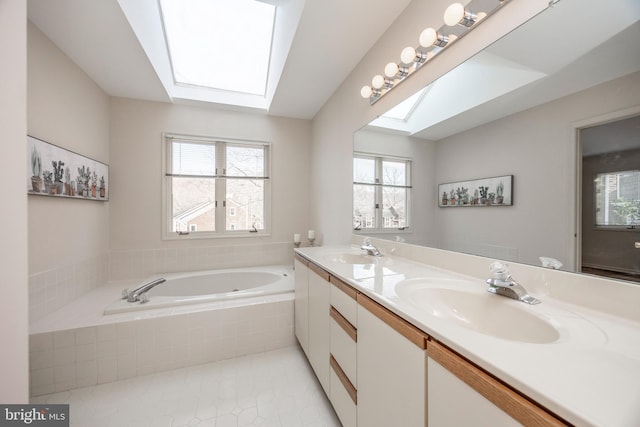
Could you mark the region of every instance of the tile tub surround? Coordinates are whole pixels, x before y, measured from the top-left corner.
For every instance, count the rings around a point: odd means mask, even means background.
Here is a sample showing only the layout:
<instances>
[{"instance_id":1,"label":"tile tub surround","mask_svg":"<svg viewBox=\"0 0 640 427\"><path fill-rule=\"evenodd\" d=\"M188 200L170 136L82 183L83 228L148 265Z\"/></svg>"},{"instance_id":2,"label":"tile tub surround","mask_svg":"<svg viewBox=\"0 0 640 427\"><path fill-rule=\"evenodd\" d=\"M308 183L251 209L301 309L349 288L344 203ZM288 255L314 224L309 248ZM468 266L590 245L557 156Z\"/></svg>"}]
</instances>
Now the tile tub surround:
<instances>
[{"instance_id":1,"label":"tile tub surround","mask_svg":"<svg viewBox=\"0 0 640 427\"><path fill-rule=\"evenodd\" d=\"M109 282L145 278L153 274L205 270L253 266L293 264L293 242L281 242L279 243L265 243L238 245L198 246L142 250L111 250L109 256Z\"/></svg>"},{"instance_id":2,"label":"tile tub surround","mask_svg":"<svg viewBox=\"0 0 640 427\"><path fill-rule=\"evenodd\" d=\"M108 254L104 254L88 258L75 263L66 264L57 268L31 274L28 279L29 293L29 319L30 323L34 322L63 307L84 294L108 282Z\"/></svg>"},{"instance_id":3,"label":"tile tub surround","mask_svg":"<svg viewBox=\"0 0 640 427\"><path fill-rule=\"evenodd\" d=\"M295 345L293 325L293 293L271 297L255 298L221 304L211 304L204 307L191 307L169 310L150 310L142 316L137 315L89 316L80 309L78 318L73 318L74 304L64 308L69 312L60 314L60 319L52 315L49 323L45 319L35 326L43 330L48 326L64 325L72 323L92 325L34 333L30 334L30 395L36 396L125 379L147 374L206 363ZM80 304L90 298L86 297L79 300Z\"/></svg>"},{"instance_id":4,"label":"tile tub surround","mask_svg":"<svg viewBox=\"0 0 640 427\"><path fill-rule=\"evenodd\" d=\"M281 243L265 243L245 245L201 246L140 250L116 250L45 271L30 273L29 278L29 320L31 324L45 317L98 287L105 286L113 282L143 279L153 274L265 265L277 265L292 264L293 243L287 242Z\"/></svg>"},{"instance_id":5,"label":"tile tub surround","mask_svg":"<svg viewBox=\"0 0 640 427\"><path fill-rule=\"evenodd\" d=\"M46 404L65 403L70 404L70 416L71 426L91 426L96 427L119 426L155 427L198 426L240 426L285 427L312 426L339 427L340 423L299 347L295 346L237 358L133 378L125 380L32 398L31 404Z\"/></svg>"}]
</instances>

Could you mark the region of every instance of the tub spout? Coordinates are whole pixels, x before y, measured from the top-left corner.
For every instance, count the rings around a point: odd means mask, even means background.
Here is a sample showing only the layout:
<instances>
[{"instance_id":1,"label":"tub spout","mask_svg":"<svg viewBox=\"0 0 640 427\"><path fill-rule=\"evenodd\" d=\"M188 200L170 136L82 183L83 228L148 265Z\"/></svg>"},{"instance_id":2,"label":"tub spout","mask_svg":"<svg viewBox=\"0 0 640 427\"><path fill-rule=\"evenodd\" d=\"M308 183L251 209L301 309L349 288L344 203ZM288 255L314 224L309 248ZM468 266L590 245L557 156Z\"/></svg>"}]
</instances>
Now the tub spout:
<instances>
[{"instance_id":1,"label":"tub spout","mask_svg":"<svg viewBox=\"0 0 640 427\"><path fill-rule=\"evenodd\" d=\"M159 278L147 283L146 283L131 291L125 289L123 292L123 300L126 296L127 301L131 303L141 301L141 297L147 293L150 290L156 286L165 282L167 280L163 278ZM147 298L145 302L149 300Z\"/></svg>"}]
</instances>

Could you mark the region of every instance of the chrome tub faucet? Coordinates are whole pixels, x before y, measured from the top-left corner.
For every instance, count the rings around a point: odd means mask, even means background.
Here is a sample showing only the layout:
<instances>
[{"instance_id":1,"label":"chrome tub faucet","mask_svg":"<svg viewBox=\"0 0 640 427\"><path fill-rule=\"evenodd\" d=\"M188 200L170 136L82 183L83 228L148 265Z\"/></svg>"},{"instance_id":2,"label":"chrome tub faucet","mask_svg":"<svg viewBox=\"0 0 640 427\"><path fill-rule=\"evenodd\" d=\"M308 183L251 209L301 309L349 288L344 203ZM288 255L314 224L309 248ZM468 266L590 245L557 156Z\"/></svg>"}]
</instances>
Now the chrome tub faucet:
<instances>
[{"instance_id":1,"label":"chrome tub faucet","mask_svg":"<svg viewBox=\"0 0 640 427\"><path fill-rule=\"evenodd\" d=\"M122 299L126 299L130 303L138 302L143 303L148 302L147 292L156 286L163 283L167 280L163 278L159 278L144 284L131 291L125 288L122 292Z\"/></svg>"}]
</instances>

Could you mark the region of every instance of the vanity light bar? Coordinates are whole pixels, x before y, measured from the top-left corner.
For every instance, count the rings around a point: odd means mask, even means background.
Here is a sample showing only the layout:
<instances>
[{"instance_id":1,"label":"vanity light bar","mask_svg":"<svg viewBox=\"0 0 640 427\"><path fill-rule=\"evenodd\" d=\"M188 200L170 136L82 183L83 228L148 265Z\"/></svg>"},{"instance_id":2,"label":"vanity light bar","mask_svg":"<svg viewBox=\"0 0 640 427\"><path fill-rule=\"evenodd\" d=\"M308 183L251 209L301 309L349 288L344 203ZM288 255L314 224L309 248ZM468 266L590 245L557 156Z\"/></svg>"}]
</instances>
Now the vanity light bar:
<instances>
[{"instance_id":1,"label":"vanity light bar","mask_svg":"<svg viewBox=\"0 0 640 427\"><path fill-rule=\"evenodd\" d=\"M390 62L385 66L384 75L377 75L373 77L371 84L362 87L360 93L363 98L369 99L370 105L374 104L386 94L410 76L452 43L466 34L486 17L494 13L511 0L496 0L496 5L490 11L474 13L469 6L465 7L460 3L453 3L446 10L443 17L445 24L438 30L427 28L419 35L419 45L416 49L410 46L403 49L400 56L400 63ZM453 34L445 35L444 31L449 31L449 27L457 27L462 27L462 33L458 35Z\"/></svg>"}]
</instances>

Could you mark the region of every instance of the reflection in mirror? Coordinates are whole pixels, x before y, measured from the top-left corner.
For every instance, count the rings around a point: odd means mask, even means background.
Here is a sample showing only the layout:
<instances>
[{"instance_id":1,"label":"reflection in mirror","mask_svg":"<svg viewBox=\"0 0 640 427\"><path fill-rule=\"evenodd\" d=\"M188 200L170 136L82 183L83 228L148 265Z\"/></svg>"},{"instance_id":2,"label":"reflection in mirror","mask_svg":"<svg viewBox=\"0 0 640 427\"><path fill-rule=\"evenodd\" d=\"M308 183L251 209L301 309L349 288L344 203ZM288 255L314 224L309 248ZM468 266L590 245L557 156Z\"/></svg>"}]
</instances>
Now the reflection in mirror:
<instances>
[{"instance_id":1,"label":"reflection in mirror","mask_svg":"<svg viewBox=\"0 0 640 427\"><path fill-rule=\"evenodd\" d=\"M592 215L582 214L595 211L594 201L577 196L588 190L579 171L583 169L579 144L594 126L640 115L640 3L635 0L617 0L610 2L562 0L369 124L354 134L354 159L367 158L403 159L411 164L411 179L407 193L407 212L405 226L394 228L390 207L397 211L393 200L370 198L366 201L354 191L354 233L384 238L535 265L558 266L571 272L597 268L629 274L640 274L640 261L621 267L603 259L593 261L592 254L611 253L610 243L596 226ZM437 184L480 179L513 174L513 206L498 207L489 206L461 208L438 207ZM640 250L634 248L640 237L636 228L610 232L625 236L634 242L622 244L617 252L639 261ZM608 146L622 138L620 128L609 127L607 136L597 138L595 144ZM627 125L632 139L640 146L640 128ZM635 159L635 167L626 167L620 171L639 170L640 162ZM584 229L598 230L594 240Z\"/></svg>"},{"instance_id":2,"label":"reflection in mirror","mask_svg":"<svg viewBox=\"0 0 640 427\"><path fill-rule=\"evenodd\" d=\"M582 260L581 265L584 272L640 282L640 249L636 248L636 242L640 242L640 172L640 115L633 117L586 128L580 130L579 138L582 151L582 244L581 248Z\"/></svg>"}]
</instances>

